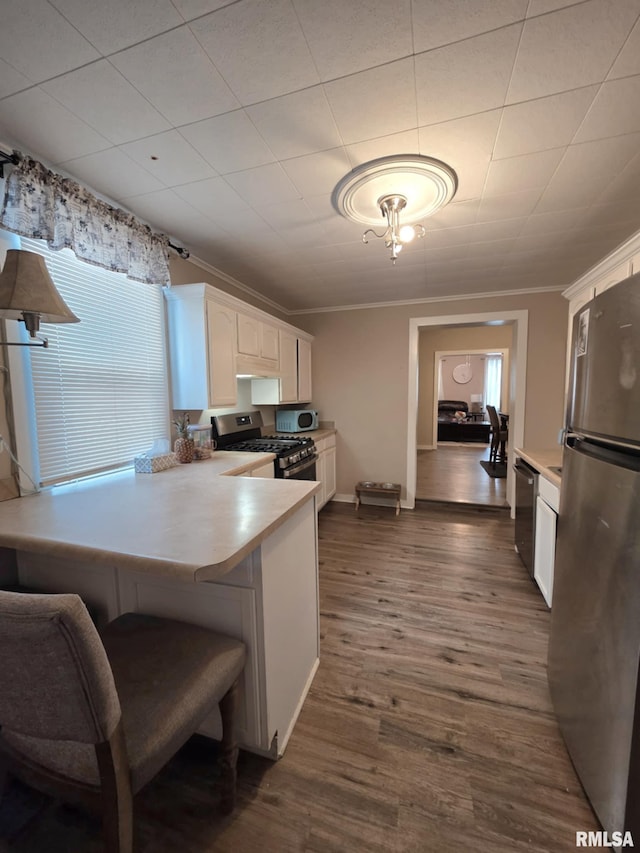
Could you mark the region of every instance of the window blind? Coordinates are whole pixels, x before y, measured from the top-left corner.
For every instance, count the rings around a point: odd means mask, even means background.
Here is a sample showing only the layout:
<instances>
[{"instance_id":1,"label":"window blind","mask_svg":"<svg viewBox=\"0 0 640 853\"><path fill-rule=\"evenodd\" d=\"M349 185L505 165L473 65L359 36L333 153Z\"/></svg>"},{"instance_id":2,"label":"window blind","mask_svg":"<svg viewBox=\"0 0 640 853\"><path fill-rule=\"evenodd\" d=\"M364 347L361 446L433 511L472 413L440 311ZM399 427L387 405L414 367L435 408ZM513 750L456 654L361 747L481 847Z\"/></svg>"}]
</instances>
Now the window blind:
<instances>
[{"instance_id":1,"label":"window blind","mask_svg":"<svg viewBox=\"0 0 640 853\"><path fill-rule=\"evenodd\" d=\"M46 485L131 464L134 456L148 449L155 440L169 437L169 412L162 287L129 280L123 275L98 268L78 260L70 250L50 251L43 241L21 238L22 248L43 255L52 278L64 300L80 319L78 324L41 324L41 332L49 341L49 348L30 348L35 407L40 484Z\"/></svg>"}]
</instances>

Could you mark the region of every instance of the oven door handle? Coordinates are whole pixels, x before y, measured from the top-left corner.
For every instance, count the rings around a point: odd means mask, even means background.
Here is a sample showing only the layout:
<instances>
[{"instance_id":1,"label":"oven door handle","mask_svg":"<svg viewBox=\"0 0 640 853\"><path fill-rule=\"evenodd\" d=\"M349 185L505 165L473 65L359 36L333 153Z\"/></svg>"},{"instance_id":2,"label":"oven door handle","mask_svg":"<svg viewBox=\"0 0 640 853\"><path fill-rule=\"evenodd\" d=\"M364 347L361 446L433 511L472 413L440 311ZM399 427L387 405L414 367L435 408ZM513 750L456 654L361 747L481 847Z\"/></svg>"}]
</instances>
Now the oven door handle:
<instances>
[{"instance_id":1,"label":"oven door handle","mask_svg":"<svg viewBox=\"0 0 640 853\"><path fill-rule=\"evenodd\" d=\"M291 478L315 464L318 455L314 453L299 463L288 468L283 469L283 478Z\"/></svg>"}]
</instances>

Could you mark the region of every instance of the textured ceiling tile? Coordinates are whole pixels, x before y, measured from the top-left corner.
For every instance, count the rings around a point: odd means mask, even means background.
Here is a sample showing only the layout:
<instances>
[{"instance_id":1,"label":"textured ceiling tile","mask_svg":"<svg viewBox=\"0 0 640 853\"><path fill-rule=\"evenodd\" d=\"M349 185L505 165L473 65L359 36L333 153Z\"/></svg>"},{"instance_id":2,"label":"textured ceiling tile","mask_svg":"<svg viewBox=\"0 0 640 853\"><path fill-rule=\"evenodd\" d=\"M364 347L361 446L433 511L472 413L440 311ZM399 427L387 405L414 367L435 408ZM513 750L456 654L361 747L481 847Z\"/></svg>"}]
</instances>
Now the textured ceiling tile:
<instances>
[{"instance_id":1,"label":"textured ceiling tile","mask_svg":"<svg viewBox=\"0 0 640 853\"><path fill-rule=\"evenodd\" d=\"M116 144L126 142L170 128L169 122L107 61L103 60L42 84L42 88L76 115L104 136Z\"/></svg>"},{"instance_id":2,"label":"textured ceiling tile","mask_svg":"<svg viewBox=\"0 0 640 853\"><path fill-rule=\"evenodd\" d=\"M249 205L221 176L180 186L175 188L176 194L193 207L208 216L218 219L224 218L225 212L238 211L246 211Z\"/></svg>"},{"instance_id":3,"label":"textured ceiling tile","mask_svg":"<svg viewBox=\"0 0 640 853\"><path fill-rule=\"evenodd\" d=\"M480 114L425 127L419 128L420 146L420 153L425 156L431 156L443 161L452 167L458 176L458 187L455 197L456 202L476 198L481 195L500 120L500 110L494 110Z\"/></svg>"},{"instance_id":4,"label":"textured ceiling tile","mask_svg":"<svg viewBox=\"0 0 640 853\"><path fill-rule=\"evenodd\" d=\"M568 6L575 5L576 0L529 0L529 4L527 12L527 17L534 17L554 11Z\"/></svg>"},{"instance_id":5,"label":"textured ceiling tile","mask_svg":"<svg viewBox=\"0 0 640 853\"><path fill-rule=\"evenodd\" d=\"M640 74L640 19L636 24L614 64L608 76L610 78L616 78L638 74Z\"/></svg>"},{"instance_id":6,"label":"textured ceiling tile","mask_svg":"<svg viewBox=\"0 0 640 853\"><path fill-rule=\"evenodd\" d=\"M282 160L334 148L340 145L341 139L325 94L323 86L316 86L303 91L283 96L246 108L246 112L277 158Z\"/></svg>"},{"instance_id":7,"label":"textured ceiling tile","mask_svg":"<svg viewBox=\"0 0 640 853\"><path fill-rule=\"evenodd\" d=\"M528 216L534 211L542 193L542 189L531 189L488 198L483 198L479 206L477 223L505 219L518 218Z\"/></svg>"},{"instance_id":8,"label":"textured ceiling tile","mask_svg":"<svg viewBox=\"0 0 640 853\"><path fill-rule=\"evenodd\" d=\"M215 175L215 171L175 129L167 132L122 145L120 148L132 159L156 177L167 187L208 179Z\"/></svg>"},{"instance_id":9,"label":"textured ceiling tile","mask_svg":"<svg viewBox=\"0 0 640 853\"><path fill-rule=\"evenodd\" d=\"M188 27L184 26L112 56L110 60L121 73L175 126L198 121L238 108L240 104Z\"/></svg>"},{"instance_id":10,"label":"textured ceiling tile","mask_svg":"<svg viewBox=\"0 0 640 853\"><path fill-rule=\"evenodd\" d=\"M350 0L346 2L342 0L293 0L294 7L321 78L325 81L360 71L395 60L399 57L409 56L413 53L411 24L411 0Z\"/></svg>"},{"instance_id":11,"label":"textured ceiling tile","mask_svg":"<svg viewBox=\"0 0 640 853\"><path fill-rule=\"evenodd\" d=\"M571 142L598 90L598 86L590 86L557 95L554 95L505 108L496 141L494 156L496 159L566 146Z\"/></svg>"},{"instance_id":12,"label":"textured ceiling tile","mask_svg":"<svg viewBox=\"0 0 640 853\"><path fill-rule=\"evenodd\" d=\"M575 135L574 142L582 142L640 131L640 110L634 108L630 105L640 105L640 74L632 77L606 82L601 86L582 124Z\"/></svg>"},{"instance_id":13,"label":"textured ceiling tile","mask_svg":"<svg viewBox=\"0 0 640 853\"><path fill-rule=\"evenodd\" d=\"M446 4L439 0L421 0L413 5L414 51L418 53L455 42L497 29L524 19L529 0L450 0Z\"/></svg>"},{"instance_id":14,"label":"textured ceiling tile","mask_svg":"<svg viewBox=\"0 0 640 853\"><path fill-rule=\"evenodd\" d=\"M416 126L416 110L415 89L413 83L413 59L405 59L370 71L366 71L325 84L326 95L344 144L348 144L407 130Z\"/></svg>"},{"instance_id":15,"label":"textured ceiling tile","mask_svg":"<svg viewBox=\"0 0 640 853\"><path fill-rule=\"evenodd\" d=\"M423 53L415 57L418 121L420 125L432 124L503 106L516 53L522 25L517 24L446 47Z\"/></svg>"},{"instance_id":16,"label":"textured ceiling tile","mask_svg":"<svg viewBox=\"0 0 640 853\"><path fill-rule=\"evenodd\" d=\"M184 19L189 21L214 11L222 7L236 2L236 0L172 0L173 4L178 10Z\"/></svg>"},{"instance_id":17,"label":"textured ceiling tile","mask_svg":"<svg viewBox=\"0 0 640 853\"><path fill-rule=\"evenodd\" d=\"M34 88L7 98L0 102L0 130L20 149L29 154L43 157L49 162L55 164L69 159L109 148L112 143L70 112L49 95L38 88Z\"/></svg>"},{"instance_id":18,"label":"textured ceiling tile","mask_svg":"<svg viewBox=\"0 0 640 853\"><path fill-rule=\"evenodd\" d=\"M153 222L156 228L161 228L165 233L180 234L186 239L186 232L185 223L198 215L196 211L169 189L164 189L144 194L132 196L126 198L127 207L147 222ZM213 223L209 223L213 230Z\"/></svg>"},{"instance_id":19,"label":"textured ceiling tile","mask_svg":"<svg viewBox=\"0 0 640 853\"><path fill-rule=\"evenodd\" d=\"M76 29L45 0L21 0L17 2L3 3L0 30L0 55L18 71L34 82L39 82L99 58L100 54Z\"/></svg>"},{"instance_id":20,"label":"textured ceiling tile","mask_svg":"<svg viewBox=\"0 0 640 853\"><path fill-rule=\"evenodd\" d=\"M133 161L117 148L110 149L63 163L63 167L90 187L113 199L123 198L163 189L159 180Z\"/></svg>"},{"instance_id":21,"label":"textured ceiling tile","mask_svg":"<svg viewBox=\"0 0 640 853\"><path fill-rule=\"evenodd\" d=\"M0 98L2 98L28 88L32 85L32 81L24 75L19 72L0 58Z\"/></svg>"},{"instance_id":22,"label":"textured ceiling tile","mask_svg":"<svg viewBox=\"0 0 640 853\"><path fill-rule=\"evenodd\" d=\"M546 189L536 212L542 212L591 205L636 155L640 145L640 134L630 134L625 136L617 137L569 146L553 178Z\"/></svg>"},{"instance_id":23,"label":"textured ceiling tile","mask_svg":"<svg viewBox=\"0 0 640 853\"><path fill-rule=\"evenodd\" d=\"M301 89L320 82L316 69L290 0L269 0L268 4L261 0L245 0L223 8L190 24L191 28L240 102L246 105Z\"/></svg>"},{"instance_id":24,"label":"textured ceiling tile","mask_svg":"<svg viewBox=\"0 0 640 853\"><path fill-rule=\"evenodd\" d=\"M485 196L503 195L512 192L546 186L559 164L565 149L550 149L545 151L494 161L490 164L484 189Z\"/></svg>"},{"instance_id":25,"label":"textured ceiling tile","mask_svg":"<svg viewBox=\"0 0 640 853\"><path fill-rule=\"evenodd\" d=\"M340 179L351 170L350 162L343 148L337 148L332 150L284 161L281 165L302 196L306 198L310 196L325 195L331 193Z\"/></svg>"},{"instance_id":26,"label":"textured ceiling tile","mask_svg":"<svg viewBox=\"0 0 640 853\"><path fill-rule=\"evenodd\" d=\"M346 146L346 151L352 168L374 159L399 154L420 154L418 131L414 129L390 135L368 139L360 143L356 143Z\"/></svg>"},{"instance_id":27,"label":"textured ceiling tile","mask_svg":"<svg viewBox=\"0 0 640 853\"><path fill-rule=\"evenodd\" d=\"M299 198L299 193L279 164L274 163L231 174L226 176L228 183L253 207L285 201L292 200Z\"/></svg>"},{"instance_id":28,"label":"textured ceiling tile","mask_svg":"<svg viewBox=\"0 0 640 853\"><path fill-rule=\"evenodd\" d=\"M624 43L629 29L638 16L637 0L591 0L583 3L526 21L506 102L514 103L568 90L603 80Z\"/></svg>"},{"instance_id":29,"label":"textured ceiling tile","mask_svg":"<svg viewBox=\"0 0 640 853\"><path fill-rule=\"evenodd\" d=\"M87 0L51 0L52 4L59 10L72 25L78 30L104 55L111 53L148 38L182 23L182 19L171 0L100 0L100 2L87 2Z\"/></svg>"},{"instance_id":30,"label":"textured ceiling tile","mask_svg":"<svg viewBox=\"0 0 640 853\"><path fill-rule=\"evenodd\" d=\"M180 132L193 146L218 172L223 174L274 162L274 156L243 110L239 110L180 128Z\"/></svg>"}]
</instances>

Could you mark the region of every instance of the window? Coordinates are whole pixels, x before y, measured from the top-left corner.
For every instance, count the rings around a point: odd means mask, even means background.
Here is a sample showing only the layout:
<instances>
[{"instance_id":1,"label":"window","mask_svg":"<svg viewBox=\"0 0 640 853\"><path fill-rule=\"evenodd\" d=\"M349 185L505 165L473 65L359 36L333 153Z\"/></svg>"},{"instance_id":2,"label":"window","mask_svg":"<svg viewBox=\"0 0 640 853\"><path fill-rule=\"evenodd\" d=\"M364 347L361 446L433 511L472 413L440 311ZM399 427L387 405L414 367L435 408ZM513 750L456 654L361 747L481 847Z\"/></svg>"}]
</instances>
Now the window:
<instances>
[{"instance_id":1,"label":"window","mask_svg":"<svg viewBox=\"0 0 640 853\"><path fill-rule=\"evenodd\" d=\"M496 354L487 354L485 365L485 405L491 405L495 407L497 411L501 410L502 365L502 355Z\"/></svg>"},{"instance_id":2,"label":"window","mask_svg":"<svg viewBox=\"0 0 640 853\"><path fill-rule=\"evenodd\" d=\"M37 439L37 452L40 484L46 485L131 464L134 456L150 448L155 440L169 437L168 388L165 343L163 291L161 287L132 281L121 274L113 273L77 260L70 250L50 251L43 241L21 238L21 248L44 255L51 277L63 298L82 322L74 324L42 324L41 332L49 341L49 348L29 348Z\"/></svg>"}]
</instances>

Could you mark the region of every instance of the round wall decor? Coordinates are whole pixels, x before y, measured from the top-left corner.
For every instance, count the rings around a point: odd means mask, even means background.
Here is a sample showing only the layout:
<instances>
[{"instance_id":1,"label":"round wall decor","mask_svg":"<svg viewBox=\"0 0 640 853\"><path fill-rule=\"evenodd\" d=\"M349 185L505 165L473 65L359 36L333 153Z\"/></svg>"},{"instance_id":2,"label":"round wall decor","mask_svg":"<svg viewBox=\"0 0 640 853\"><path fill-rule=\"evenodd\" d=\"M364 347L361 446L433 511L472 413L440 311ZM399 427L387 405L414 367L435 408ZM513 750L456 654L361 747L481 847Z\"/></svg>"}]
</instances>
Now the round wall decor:
<instances>
[{"instance_id":1,"label":"round wall decor","mask_svg":"<svg viewBox=\"0 0 640 853\"><path fill-rule=\"evenodd\" d=\"M472 378L473 374L471 365L467 363L462 363L457 365L453 368L452 375L455 382L459 384L467 384Z\"/></svg>"}]
</instances>

